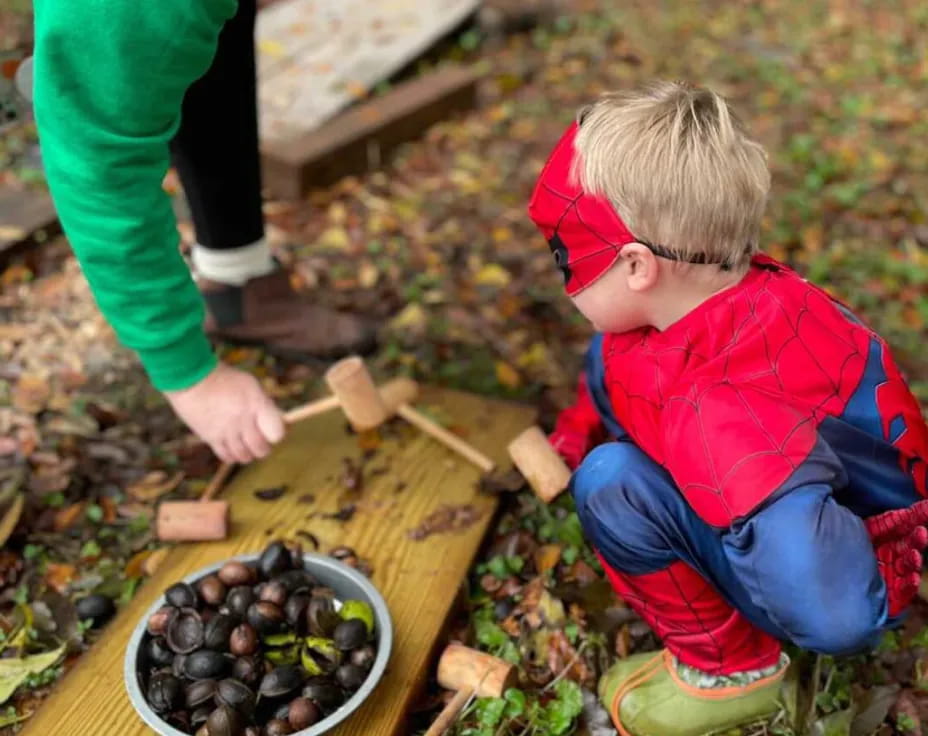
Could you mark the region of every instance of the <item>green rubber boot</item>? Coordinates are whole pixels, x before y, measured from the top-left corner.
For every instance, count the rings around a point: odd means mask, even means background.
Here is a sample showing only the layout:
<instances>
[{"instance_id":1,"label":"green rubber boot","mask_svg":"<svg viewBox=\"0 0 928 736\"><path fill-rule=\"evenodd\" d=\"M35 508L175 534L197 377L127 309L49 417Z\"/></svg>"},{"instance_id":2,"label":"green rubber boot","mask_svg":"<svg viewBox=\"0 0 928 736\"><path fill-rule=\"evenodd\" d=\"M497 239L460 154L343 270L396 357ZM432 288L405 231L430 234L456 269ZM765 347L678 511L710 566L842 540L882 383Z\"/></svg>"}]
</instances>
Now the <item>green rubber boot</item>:
<instances>
[{"instance_id":1,"label":"green rubber boot","mask_svg":"<svg viewBox=\"0 0 928 736\"><path fill-rule=\"evenodd\" d=\"M699 689L682 681L676 671L672 656L664 650L631 656L618 662L599 680L599 697L611 715L618 732L623 736L704 736L761 720L777 711L779 707L780 686L787 667L780 668L775 674L745 686Z\"/></svg>"}]
</instances>

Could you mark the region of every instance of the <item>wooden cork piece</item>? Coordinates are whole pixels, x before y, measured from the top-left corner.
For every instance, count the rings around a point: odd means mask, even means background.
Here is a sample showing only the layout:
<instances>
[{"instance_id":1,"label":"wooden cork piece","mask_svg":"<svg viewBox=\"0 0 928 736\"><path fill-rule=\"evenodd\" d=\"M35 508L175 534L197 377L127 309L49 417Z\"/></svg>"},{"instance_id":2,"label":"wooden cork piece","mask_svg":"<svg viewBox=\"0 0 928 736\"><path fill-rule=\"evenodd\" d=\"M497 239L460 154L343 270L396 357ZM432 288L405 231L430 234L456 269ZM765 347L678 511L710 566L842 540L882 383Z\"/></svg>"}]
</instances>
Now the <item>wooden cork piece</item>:
<instances>
[{"instance_id":1,"label":"wooden cork piece","mask_svg":"<svg viewBox=\"0 0 928 736\"><path fill-rule=\"evenodd\" d=\"M165 502L159 506L156 523L159 539L163 541L212 541L224 539L228 533L228 504L224 501L182 502Z\"/></svg>"},{"instance_id":2,"label":"wooden cork piece","mask_svg":"<svg viewBox=\"0 0 928 736\"><path fill-rule=\"evenodd\" d=\"M353 355L336 363L327 370L325 379L331 391L337 398L351 426L358 432L368 431L377 427L389 418L390 413L375 385L362 359Z\"/></svg>"},{"instance_id":3,"label":"wooden cork piece","mask_svg":"<svg viewBox=\"0 0 928 736\"><path fill-rule=\"evenodd\" d=\"M571 471L550 443L541 429L536 426L526 430L516 437L508 446L509 455L515 465L526 479L537 496L546 503L552 502L567 486L571 477Z\"/></svg>"}]
</instances>

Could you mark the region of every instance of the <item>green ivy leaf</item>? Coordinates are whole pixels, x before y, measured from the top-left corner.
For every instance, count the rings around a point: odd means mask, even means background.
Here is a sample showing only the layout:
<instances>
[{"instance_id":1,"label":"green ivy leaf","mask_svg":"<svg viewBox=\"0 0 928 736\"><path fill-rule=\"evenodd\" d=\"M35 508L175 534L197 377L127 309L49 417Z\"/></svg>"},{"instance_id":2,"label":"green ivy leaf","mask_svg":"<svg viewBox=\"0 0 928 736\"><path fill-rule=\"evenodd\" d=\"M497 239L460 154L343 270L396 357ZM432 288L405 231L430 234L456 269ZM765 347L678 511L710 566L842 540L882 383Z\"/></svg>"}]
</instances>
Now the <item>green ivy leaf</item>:
<instances>
[{"instance_id":1,"label":"green ivy leaf","mask_svg":"<svg viewBox=\"0 0 928 736\"><path fill-rule=\"evenodd\" d=\"M502 718L506 705L506 701L501 698L483 698L478 700L477 710L478 718L477 716L478 724L482 727L489 727L496 726Z\"/></svg>"},{"instance_id":2,"label":"green ivy leaf","mask_svg":"<svg viewBox=\"0 0 928 736\"><path fill-rule=\"evenodd\" d=\"M508 643L511 643L508 636L505 631L496 624L490 621L484 620L480 620L475 623L475 632L478 643L492 650L497 650L503 647Z\"/></svg>"},{"instance_id":3,"label":"green ivy leaf","mask_svg":"<svg viewBox=\"0 0 928 736\"><path fill-rule=\"evenodd\" d=\"M511 556L506 558L506 562L509 569L512 573L517 574L521 572L524 567L525 562L523 558L518 556Z\"/></svg>"},{"instance_id":4,"label":"green ivy leaf","mask_svg":"<svg viewBox=\"0 0 928 736\"><path fill-rule=\"evenodd\" d=\"M499 579L506 579L509 575L509 567L506 558L500 555L497 555L490 560L487 565L488 571L495 577Z\"/></svg>"},{"instance_id":5,"label":"green ivy leaf","mask_svg":"<svg viewBox=\"0 0 928 736\"><path fill-rule=\"evenodd\" d=\"M577 643L579 636L579 627L576 622L570 621L564 627L564 632L571 644L573 645Z\"/></svg>"},{"instance_id":6,"label":"green ivy leaf","mask_svg":"<svg viewBox=\"0 0 928 736\"><path fill-rule=\"evenodd\" d=\"M502 697L506 701L505 714L506 718L515 718L520 716L525 712L526 704L526 696L522 691L514 688L508 688Z\"/></svg>"},{"instance_id":7,"label":"green ivy leaf","mask_svg":"<svg viewBox=\"0 0 928 736\"><path fill-rule=\"evenodd\" d=\"M92 504L87 507L85 514L88 520L94 523L99 523L103 520L104 514L102 507L96 504Z\"/></svg>"},{"instance_id":8,"label":"green ivy leaf","mask_svg":"<svg viewBox=\"0 0 928 736\"><path fill-rule=\"evenodd\" d=\"M80 553L82 558L87 558L98 557L103 553L98 543L94 540L88 540L83 546Z\"/></svg>"},{"instance_id":9,"label":"green ivy leaf","mask_svg":"<svg viewBox=\"0 0 928 736\"><path fill-rule=\"evenodd\" d=\"M555 688L557 698L549 702L545 708L545 718L550 730L546 732L555 736L566 733L571 727L575 718L581 713L583 703L581 690L578 684L570 680L565 679L558 682Z\"/></svg>"}]
</instances>

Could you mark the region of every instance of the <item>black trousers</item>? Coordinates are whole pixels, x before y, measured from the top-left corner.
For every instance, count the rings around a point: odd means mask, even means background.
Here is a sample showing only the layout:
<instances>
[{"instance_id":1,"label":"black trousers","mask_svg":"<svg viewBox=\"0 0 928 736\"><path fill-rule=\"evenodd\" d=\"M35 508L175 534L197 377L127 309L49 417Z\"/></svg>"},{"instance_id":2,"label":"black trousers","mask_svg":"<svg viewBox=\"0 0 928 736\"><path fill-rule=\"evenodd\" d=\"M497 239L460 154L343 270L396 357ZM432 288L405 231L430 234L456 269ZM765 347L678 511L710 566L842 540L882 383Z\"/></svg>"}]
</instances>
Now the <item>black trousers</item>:
<instances>
[{"instance_id":1,"label":"black trousers","mask_svg":"<svg viewBox=\"0 0 928 736\"><path fill-rule=\"evenodd\" d=\"M198 243L208 248L231 249L255 242L264 235L261 201L261 184L256 91L257 92L254 32L257 9L255 0L239 0L239 7L235 16L226 23L219 36L217 53L209 70L188 89L183 103L181 126L171 145L172 159L181 179L190 207Z\"/></svg>"}]
</instances>

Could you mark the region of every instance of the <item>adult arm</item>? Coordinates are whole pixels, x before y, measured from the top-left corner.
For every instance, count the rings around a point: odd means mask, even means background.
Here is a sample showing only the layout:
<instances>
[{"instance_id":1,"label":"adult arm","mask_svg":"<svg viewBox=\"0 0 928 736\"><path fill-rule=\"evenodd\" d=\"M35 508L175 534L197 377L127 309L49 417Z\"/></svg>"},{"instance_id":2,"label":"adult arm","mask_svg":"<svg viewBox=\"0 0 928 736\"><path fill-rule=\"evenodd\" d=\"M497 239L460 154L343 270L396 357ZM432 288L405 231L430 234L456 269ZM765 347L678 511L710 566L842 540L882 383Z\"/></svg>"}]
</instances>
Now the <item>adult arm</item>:
<instances>
[{"instance_id":1,"label":"adult arm","mask_svg":"<svg viewBox=\"0 0 928 736\"><path fill-rule=\"evenodd\" d=\"M183 97L188 87L208 69L215 53L219 31L236 10L236 0L168 0L156 3L127 0L35 0L35 111L47 180L60 219L101 310L123 343L136 351L156 387L166 391L191 387L212 371L217 361L202 329L203 301L179 252L176 223L168 197L161 186L169 164L169 143L178 128Z\"/></svg>"}]
</instances>

